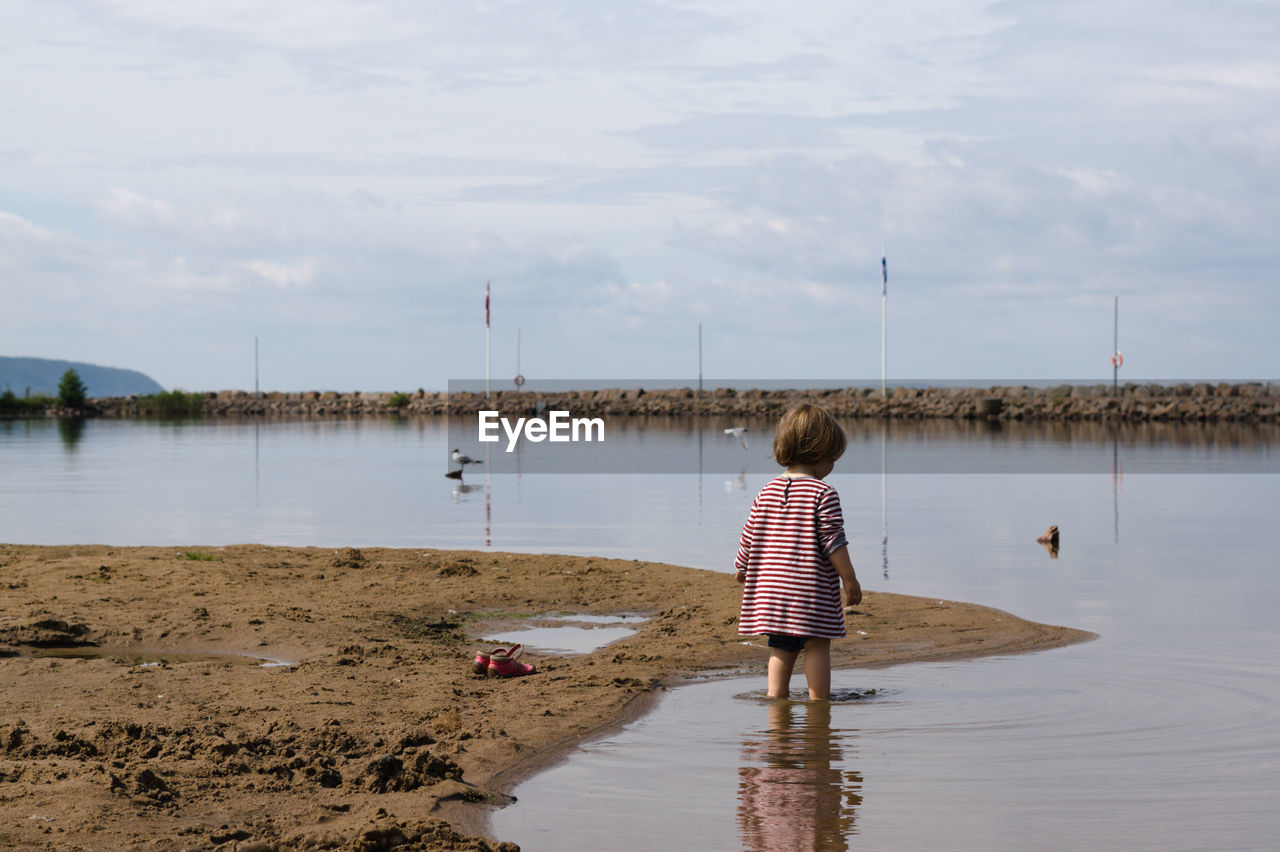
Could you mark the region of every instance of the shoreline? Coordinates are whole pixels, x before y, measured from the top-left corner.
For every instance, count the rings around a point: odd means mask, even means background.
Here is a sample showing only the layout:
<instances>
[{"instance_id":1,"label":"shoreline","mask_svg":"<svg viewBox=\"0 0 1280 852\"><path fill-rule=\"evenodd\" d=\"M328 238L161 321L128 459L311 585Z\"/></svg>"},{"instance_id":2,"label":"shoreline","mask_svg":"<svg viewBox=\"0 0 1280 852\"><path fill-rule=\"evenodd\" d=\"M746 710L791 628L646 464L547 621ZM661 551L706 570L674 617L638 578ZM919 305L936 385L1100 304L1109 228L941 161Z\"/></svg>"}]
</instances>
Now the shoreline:
<instances>
[{"instance_id":1,"label":"shoreline","mask_svg":"<svg viewBox=\"0 0 1280 852\"><path fill-rule=\"evenodd\" d=\"M766 656L761 640L735 635L739 588L729 574L633 560L552 555L380 548L30 546L1 544L5 588L0 630L5 716L0 725L0 774L8 787L0 814L0 844L28 848L294 848L511 849L513 845L486 838L488 815L518 781L563 758L581 741L613 730L647 710L663 691L700 674L759 674ZM1033 623L987 607L871 591L849 620L849 636L833 644L833 663L842 668L1029 652L1089 640L1092 633ZM482 636L493 638L548 613L648 615L631 635L586 654L563 656L527 651L539 672L524 678L488 679L474 675L469 664ZM291 661L290 665L266 667L236 661L248 657ZM82 658L42 656L58 644Z\"/></svg>"},{"instance_id":2,"label":"shoreline","mask_svg":"<svg viewBox=\"0 0 1280 852\"><path fill-rule=\"evenodd\" d=\"M840 389L764 390L721 388L700 393L691 388L672 389L616 388L600 390L558 390L494 391L492 398L481 392L350 392L324 391L255 393L238 389L188 394L204 417L303 419L354 416L473 416L482 409L499 409L506 415L536 416L547 410L566 410L581 416L638 416L775 417L801 401L820 404L840 418L940 419L989 421L1147 423L1280 423L1280 385L1270 382L1180 384L1128 383L1117 386L1114 396L1110 384L1053 386L1001 385L985 387L893 387L883 399L878 389L853 387ZM129 419L146 417L138 396L90 399L80 410L64 410L52 405L34 416Z\"/></svg>"}]
</instances>

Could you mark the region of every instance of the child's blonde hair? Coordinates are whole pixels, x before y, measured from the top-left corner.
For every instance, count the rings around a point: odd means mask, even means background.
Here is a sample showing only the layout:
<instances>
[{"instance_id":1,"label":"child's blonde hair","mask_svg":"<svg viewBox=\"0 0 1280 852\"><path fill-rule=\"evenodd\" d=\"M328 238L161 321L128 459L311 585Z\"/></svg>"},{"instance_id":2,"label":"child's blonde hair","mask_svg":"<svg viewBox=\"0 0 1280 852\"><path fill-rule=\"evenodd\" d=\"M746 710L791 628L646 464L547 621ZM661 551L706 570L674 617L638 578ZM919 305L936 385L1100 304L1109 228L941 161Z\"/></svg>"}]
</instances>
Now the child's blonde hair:
<instances>
[{"instance_id":1,"label":"child's blonde hair","mask_svg":"<svg viewBox=\"0 0 1280 852\"><path fill-rule=\"evenodd\" d=\"M786 412L779 423L774 436L773 454L777 463L785 467L796 465L810 465L836 461L844 454L847 444L846 436L834 417L824 408L810 404L802 404Z\"/></svg>"}]
</instances>

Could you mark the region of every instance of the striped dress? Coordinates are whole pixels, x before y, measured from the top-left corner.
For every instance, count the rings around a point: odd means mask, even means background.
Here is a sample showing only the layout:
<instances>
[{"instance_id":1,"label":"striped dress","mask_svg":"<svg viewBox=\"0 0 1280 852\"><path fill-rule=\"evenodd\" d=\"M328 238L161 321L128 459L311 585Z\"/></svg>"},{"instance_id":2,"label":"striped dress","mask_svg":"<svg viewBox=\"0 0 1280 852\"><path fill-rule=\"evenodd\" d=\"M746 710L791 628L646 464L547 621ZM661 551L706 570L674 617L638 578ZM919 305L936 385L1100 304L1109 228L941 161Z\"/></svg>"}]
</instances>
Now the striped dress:
<instances>
[{"instance_id":1,"label":"striped dress","mask_svg":"<svg viewBox=\"0 0 1280 852\"><path fill-rule=\"evenodd\" d=\"M734 568L746 573L738 633L743 635L778 634L822 638L838 638L846 635L839 577L828 556L847 544L838 494L833 487L811 476L780 476L768 483L755 498L741 537Z\"/></svg>"}]
</instances>

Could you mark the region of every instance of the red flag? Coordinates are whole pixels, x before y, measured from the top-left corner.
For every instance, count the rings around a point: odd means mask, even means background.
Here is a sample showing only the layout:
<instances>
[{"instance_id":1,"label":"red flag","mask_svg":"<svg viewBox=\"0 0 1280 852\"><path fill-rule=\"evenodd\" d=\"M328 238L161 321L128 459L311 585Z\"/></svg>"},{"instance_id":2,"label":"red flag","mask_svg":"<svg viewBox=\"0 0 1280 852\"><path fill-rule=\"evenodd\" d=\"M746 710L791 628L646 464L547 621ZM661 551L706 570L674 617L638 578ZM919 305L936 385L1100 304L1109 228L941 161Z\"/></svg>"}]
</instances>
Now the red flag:
<instances>
[{"instance_id":1,"label":"red flag","mask_svg":"<svg viewBox=\"0 0 1280 852\"><path fill-rule=\"evenodd\" d=\"M490 327L490 284L487 280L486 285L485 308L485 312L486 328Z\"/></svg>"}]
</instances>

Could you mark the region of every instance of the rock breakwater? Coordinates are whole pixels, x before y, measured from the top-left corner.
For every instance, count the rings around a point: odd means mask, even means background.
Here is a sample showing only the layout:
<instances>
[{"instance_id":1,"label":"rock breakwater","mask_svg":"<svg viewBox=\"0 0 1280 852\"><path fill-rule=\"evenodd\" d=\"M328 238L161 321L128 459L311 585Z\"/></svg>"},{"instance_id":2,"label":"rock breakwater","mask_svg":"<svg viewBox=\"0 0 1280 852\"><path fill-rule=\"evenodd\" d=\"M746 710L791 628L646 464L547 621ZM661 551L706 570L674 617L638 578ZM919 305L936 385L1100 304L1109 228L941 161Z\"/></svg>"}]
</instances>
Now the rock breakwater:
<instances>
[{"instance_id":1,"label":"rock breakwater","mask_svg":"<svg viewBox=\"0 0 1280 852\"><path fill-rule=\"evenodd\" d=\"M206 393L202 411L205 417L296 419L366 416L421 416L472 415L483 409L499 409L506 415L536 415L548 410L569 410L575 415L706 416L772 417L801 402L819 403L841 418L984 419L1023 421L1212 422L1280 422L1280 384L1255 382L1208 384L1125 384L1113 395L1110 385L1063 385L1048 387L1013 385L978 388L891 388L886 399L876 388L773 390L720 388L715 390L622 388L551 392L497 392L488 398L481 392L270 392L223 391ZM138 397L91 399L83 414L113 418L142 417ZM57 416L69 413L51 409L48 414Z\"/></svg>"}]
</instances>

